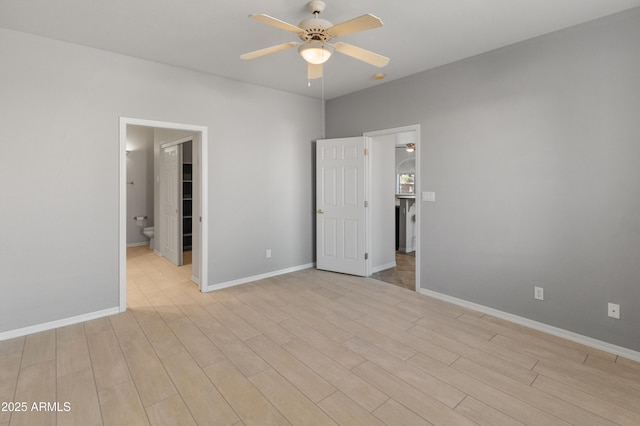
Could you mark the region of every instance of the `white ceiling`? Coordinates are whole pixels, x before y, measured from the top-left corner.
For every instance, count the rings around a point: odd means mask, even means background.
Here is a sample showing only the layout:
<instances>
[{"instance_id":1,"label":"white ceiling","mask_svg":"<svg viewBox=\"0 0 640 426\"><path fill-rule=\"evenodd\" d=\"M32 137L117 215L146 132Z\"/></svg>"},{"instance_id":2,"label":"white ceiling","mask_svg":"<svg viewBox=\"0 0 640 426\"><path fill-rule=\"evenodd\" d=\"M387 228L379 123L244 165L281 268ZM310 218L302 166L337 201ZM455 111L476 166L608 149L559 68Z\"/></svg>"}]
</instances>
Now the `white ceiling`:
<instances>
[{"instance_id":1,"label":"white ceiling","mask_svg":"<svg viewBox=\"0 0 640 426\"><path fill-rule=\"evenodd\" d=\"M264 13L295 25L310 16L306 9L307 0L188 0L0 0L0 27L35 34L213 74L237 80L319 98L322 93L321 80L314 80L308 88L305 63L295 49L248 61L240 60L239 54L269 46L298 40L295 35L248 19L249 13ZM343 37L339 39L392 58L390 64L382 70L337 53L325 65L324 91L326 100L383 83L373 79L374 73L383 72L388 76L382 82L400 78L484 52L631 8L640 6L640 0L325 0L327 7L321 17L335 24L370 12L384 20L384 27Z\"/></svg>"}]
</instances>

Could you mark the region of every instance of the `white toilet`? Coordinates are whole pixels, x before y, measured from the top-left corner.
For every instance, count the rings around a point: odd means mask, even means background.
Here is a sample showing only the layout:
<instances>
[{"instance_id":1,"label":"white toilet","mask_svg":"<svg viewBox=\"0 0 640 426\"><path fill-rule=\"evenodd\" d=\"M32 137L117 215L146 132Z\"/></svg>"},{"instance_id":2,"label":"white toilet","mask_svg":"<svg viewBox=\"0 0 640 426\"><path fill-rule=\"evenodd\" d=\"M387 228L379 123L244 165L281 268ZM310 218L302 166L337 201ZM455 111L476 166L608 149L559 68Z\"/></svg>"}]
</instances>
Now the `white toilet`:
<instances>
[{"instance_id":1,"label":"white toilet","mask_svg":"<svg viewBox=\"0 0 640 426\"><path fill-rule=\"evenodd\" d=\"M143 234L150 239L150 241L149 245L152 250L154 247L154 228L153 226L151 227L147 227L143 228Z\"/></svg>"}]
</instances>

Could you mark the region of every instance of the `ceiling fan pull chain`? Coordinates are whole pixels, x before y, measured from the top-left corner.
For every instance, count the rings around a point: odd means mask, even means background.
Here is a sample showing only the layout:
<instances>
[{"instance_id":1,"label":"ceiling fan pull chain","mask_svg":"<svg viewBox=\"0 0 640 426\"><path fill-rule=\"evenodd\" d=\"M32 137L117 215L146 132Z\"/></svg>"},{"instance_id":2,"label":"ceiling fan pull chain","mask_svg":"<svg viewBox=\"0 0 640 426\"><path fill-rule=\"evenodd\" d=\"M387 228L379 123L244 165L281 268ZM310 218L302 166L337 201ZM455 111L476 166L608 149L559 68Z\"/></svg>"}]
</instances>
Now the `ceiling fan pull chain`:
<instances>
[{"instance_id":1,"label":"ceiling fan pull chain","mask_svg":"<svg viewBox=\"0 0 640 426\"><path fill-rule=\"evenodd\" d=\"M324 73L321 79L321 97L322 113L321 122L322 128L321 130L322 138L326 137L325 133L326 117L325 107L326 105L325 101L324 84Z\"/></svg>"}]
</instances>

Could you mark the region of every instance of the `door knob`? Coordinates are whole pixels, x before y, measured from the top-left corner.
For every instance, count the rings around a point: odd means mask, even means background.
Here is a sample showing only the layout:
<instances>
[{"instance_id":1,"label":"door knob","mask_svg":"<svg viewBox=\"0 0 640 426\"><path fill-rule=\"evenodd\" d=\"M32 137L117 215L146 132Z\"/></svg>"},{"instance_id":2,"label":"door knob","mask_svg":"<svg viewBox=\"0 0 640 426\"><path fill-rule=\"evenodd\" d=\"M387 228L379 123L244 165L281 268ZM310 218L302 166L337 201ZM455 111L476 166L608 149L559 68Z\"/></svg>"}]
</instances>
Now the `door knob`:
<instances>
[{"instance_id":1,"label":"door knob","mask_svg":"<svg viewBox=\"0 0 640 426\"><path fill-rule=\"evenodd\" d=\"M324 214L323 210L322 209L318 209L317 212L319 214Z\"/></svg>"}]
</instances>

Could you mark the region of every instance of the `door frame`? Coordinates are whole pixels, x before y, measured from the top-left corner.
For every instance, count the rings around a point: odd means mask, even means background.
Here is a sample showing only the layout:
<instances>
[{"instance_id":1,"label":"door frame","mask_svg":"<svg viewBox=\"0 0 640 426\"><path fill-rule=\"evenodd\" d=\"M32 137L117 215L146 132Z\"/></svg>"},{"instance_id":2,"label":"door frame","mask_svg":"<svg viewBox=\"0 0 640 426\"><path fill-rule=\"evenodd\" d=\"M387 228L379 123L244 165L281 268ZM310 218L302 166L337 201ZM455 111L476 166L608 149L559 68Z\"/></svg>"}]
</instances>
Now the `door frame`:
<instances>
[{"instance_id":1,"label":"door frame","mask_svg":"<svg viewBox=\"0 0 640 426\"><path fill-rule=\"evenodd\" d=\"M119 225L118 248L119 312L126 312L126 230L127 226L126 213L126 195L127 191L126 176L126 155L127 125L135 125L149 127L192 131L200 134L199 152L200 162L200 236L199 240L200 248L200 280L199 285L201 293L208 288L208 159L208 127L197 125L150 120L127 117L119 117L119 204L118 221Z\"/></svg>"},{"instance_id":2,"label":"door frame","mask_svg":"<svg viewBox=\"0 0 640 426\"><path fill-rule=\"evenodd\" d=\"M365 138L365 146L369 149L371 138L378 136L389 135L414 131L416 136L415 140L416 162L416 173L417 177L415 181L416 207L416 250L415 252L416 260L415 281L416 279L415 291L418 292L420 288L420 248L421 244L420 231L420 223L421 219L420 210L421 199L420 184L421 178L420 159L421 155L420 146L420 124L412 125L362 133ZM372 178L371 173L372 167L372 155L376 154L372 152L368 157L367 155L365 173L367 173L365 181L365 191L367 199L371 199L372 190L371 185ZM372 254L371 237L374 225L370 216L370 209L365 209L366 235L367 252ZM366 262L366 277L371 276L372 264L371 264L373 256L369 256Z\"/></svg>"}]
</instances>

